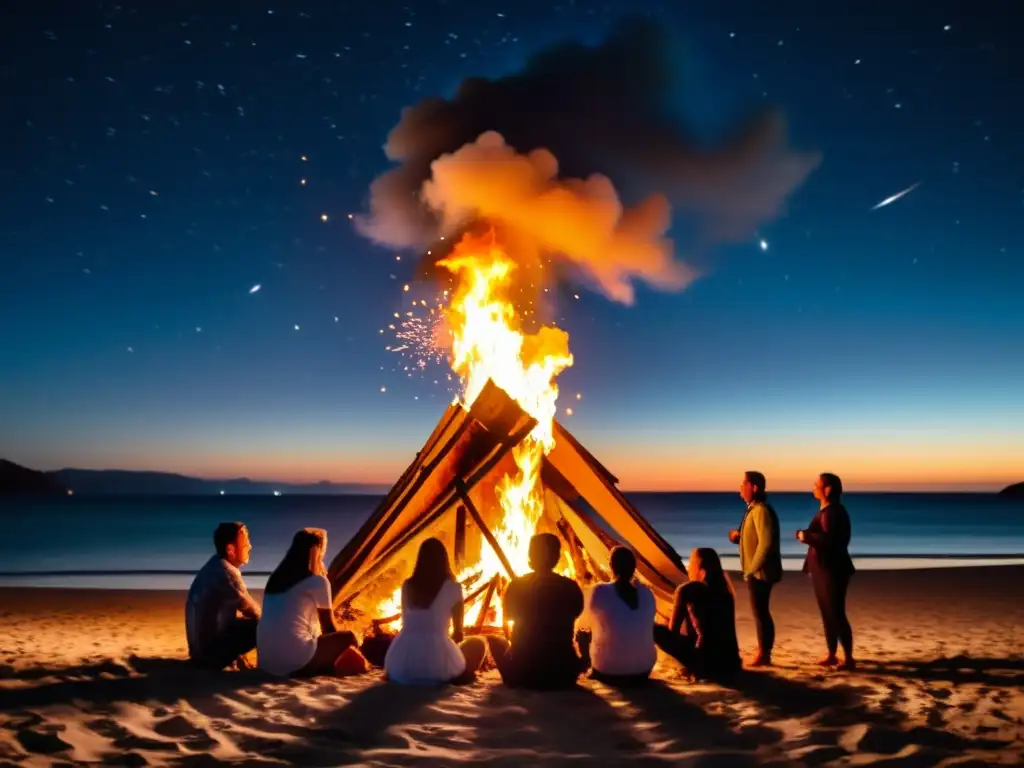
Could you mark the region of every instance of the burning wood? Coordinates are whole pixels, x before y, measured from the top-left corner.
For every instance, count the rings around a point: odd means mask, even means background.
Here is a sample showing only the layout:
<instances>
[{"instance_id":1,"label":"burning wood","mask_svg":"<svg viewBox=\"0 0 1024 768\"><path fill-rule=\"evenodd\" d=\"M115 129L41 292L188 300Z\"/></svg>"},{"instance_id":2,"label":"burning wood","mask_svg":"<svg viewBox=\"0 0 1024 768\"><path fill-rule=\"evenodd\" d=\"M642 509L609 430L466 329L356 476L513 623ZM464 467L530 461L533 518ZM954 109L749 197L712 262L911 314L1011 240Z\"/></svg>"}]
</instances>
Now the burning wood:
<instances>
[{"instance_id":1,"label":"burning wood","mask_svg":"<svg viewBox=\"0 0 1024 768\"><path fill-rule=\"evenodd\" d=\"M483 236L470 232L435 264L450 273L456 285L445 313L451 335L452 369L461 377L463 392L459 402L452 404L419 455L372 516L332 564L330 574L337 602L349 617L368 619L377 630L393 631L400 627L401 582L409 575L420 542L431 535L441 539L452 552L464 590L473 589L466 599L465 625L482 632L505 625L500 598L506 580L529 572L528 543L536 532L555 532L565 544L558 571L585 582L603 576L609 550L617 541L601 529L578 502L582 495L617 532L635 545L644 578L656 584L662 597L684 578L680 559L613 487L615 480L555 422L558 391L555 378L573 362L566 332L546 325L529 334L511 299L516 265L501 248L492 231Z\"/></svg>"}]
</instances>

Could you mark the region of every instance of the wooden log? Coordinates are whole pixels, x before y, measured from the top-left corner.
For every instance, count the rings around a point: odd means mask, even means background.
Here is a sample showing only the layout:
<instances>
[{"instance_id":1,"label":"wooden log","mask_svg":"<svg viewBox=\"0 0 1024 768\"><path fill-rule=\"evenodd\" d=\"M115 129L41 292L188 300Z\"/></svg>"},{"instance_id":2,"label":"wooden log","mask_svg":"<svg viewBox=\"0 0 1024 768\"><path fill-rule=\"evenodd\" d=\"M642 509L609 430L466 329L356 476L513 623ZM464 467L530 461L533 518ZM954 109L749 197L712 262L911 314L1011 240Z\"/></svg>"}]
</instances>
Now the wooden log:
<instances>
[{"instance_id":1,"label":"wooden log","mask_svg":"<svg viewBox=\"0 0 1024 768\"><path fill-rule=\"evenodd\" d=\"M347 545L343 552L353 553L350 561L340 562L340 556L332 565L332 583L336 604L344 604L404 546L414 539L446 512L460 498L454 483L461 482L470 490L516 445L533 429L537 422L522 410L513 399L489 381L469 411L457 408L461 415L450 423L447 440L439 439L431 457L421 463L417 476L395 500L393 508L379 516L368 541ZM364 535L369 528L365 525L361 531Z\"/></svg>"},{"instance_id":2,"label":"wooden log","mask_svg":"<svg viewBox=\"0 0 1024 768\"><path fill-rule=\"evenodd\" d=\"M468 490L464 483L458 486L460 494L469 513L480 530L484 538L494 551L508 574L511 580L517 577L511 565L499 543L483 520L469 496Z\"/></svg>"},{"instance_id":3,"label":"wooden log","mask_svg":"<svg viewBox=\"0 0 1024 768\"><path fill-rule=\"evenodd\" d=\"M555 446L545 457L544 461L566 481L622 539L628 542L638 558L643 560L660 579L667 584L676 585L686 582L686 570L681 558L668 542L663 539L614 485L614 477L593 458L559 423L555 422ZM579 509L578 502L562 497L575 512Z\"/></svg>"},{"instance_id":4,"label":"wooden log","mask_svg":"<svg viewBox=\"0 0 1024 768\"><path fill-rule=\"evenodd\" d=\"M490 580L483 598L480 612L475 627L475 634L481 634L486 623L486 616L499 581L499 577L496 573L495 576Z\"/></svg>"},{"instance_id":5,"label":"wooden log","mask_svg":"<svg viewBox=\"0 0 1024 768\"><path fill-rule=\"evenodd\" d=\"M466 542L466 510L465 506L459 505L456 512L454 551L453 555L457 570L461 571L464 566Z\"/></svg>"},{"instance_id":6,"label":"wooden log","mask_svg":"<svg viewBox=\"0 0 1024 768\"><path fill-rule=\"evenodd\" d=\"M463 603L466 608L475 601L479 596L487 590L489 595L493 590L494 578L474 591L464 598ZM372 624L378 630L380 626L384 626L394 622L401 618L402 614L398 613L388 617L373 619Z\"/></svg>"}]
</instances>

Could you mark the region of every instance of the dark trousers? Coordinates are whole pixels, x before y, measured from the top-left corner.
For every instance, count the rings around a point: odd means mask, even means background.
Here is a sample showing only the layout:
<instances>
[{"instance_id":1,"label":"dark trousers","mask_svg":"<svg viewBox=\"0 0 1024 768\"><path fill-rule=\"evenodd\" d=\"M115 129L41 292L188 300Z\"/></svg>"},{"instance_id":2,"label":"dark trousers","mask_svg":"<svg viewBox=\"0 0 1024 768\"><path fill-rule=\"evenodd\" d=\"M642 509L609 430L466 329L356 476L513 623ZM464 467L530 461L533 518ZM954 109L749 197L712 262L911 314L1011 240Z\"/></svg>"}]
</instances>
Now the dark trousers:
<instances>
[{"instance_id":1,"label":"dark trousers","mask_svg":"<svg viewBox=\"0 0 1024 768\"><path fill-rule=\"evenodd\" d=\"M217 638L216 647L208 654L202 658L194 660L201 666L208 667L215 669L222 669L232 664L241 656L256 648L258 619L248 618L235 618L224 626Z\"/></svg>"},{"instance_id":2,"label":"dark trousers","mask_svg":"<svg viewBox=\"0 0 1024 768\"><path fill-rule=\"evenodd\" d=\"M850 579L848 575L835 574L823 569L811 569L812 584L822 620L828 652L830 656L834 656L838 645L841 645L847 660L853 658L853 646L852 629L846 614L846 598Z\"/></svg>"},{"instance_id":3,"label":"dark trousers","mask_svg":"<svg viewBox=\"0 0 1024 768\"><path fill-rule=\"evenodd\" d=\"M742 667L734 645L731 653L724 648L716 647L697 649L694 638L684 634L675 633L668 627L657 624L654 627L654 640L657 647L668 655L676 659L690 674L700 678L712 680L725 680L733 676Z\"/></svg>"},{"instance_id":4,"label":"dark trousers","mask_svg":"<svg viewBox=\"0 0 1024 768\"><path fill-rule=\"evenodd\" d=\"M775 639L775 626L770 610L770 601L773 583L751 577L747 581L750 603L756 628L759 651L763 656L770 656L773 650Z\"/></svg>"},{"instance_id":5,"label":"dark trousers","mask_svg":"<svg viewBox=\"0 0 1024 768\"><path fill-rule=\"evenodd\" d=\"M578 657L574 660L567 659L562 663L554 664L547 660L538 664L514 656L508 641L501 637L489 636L486 639L489 650L504 684L509 687L539 690L555 690L575 687L580 674L586 670L586 661Z\"/></svg>"}]
</instances>

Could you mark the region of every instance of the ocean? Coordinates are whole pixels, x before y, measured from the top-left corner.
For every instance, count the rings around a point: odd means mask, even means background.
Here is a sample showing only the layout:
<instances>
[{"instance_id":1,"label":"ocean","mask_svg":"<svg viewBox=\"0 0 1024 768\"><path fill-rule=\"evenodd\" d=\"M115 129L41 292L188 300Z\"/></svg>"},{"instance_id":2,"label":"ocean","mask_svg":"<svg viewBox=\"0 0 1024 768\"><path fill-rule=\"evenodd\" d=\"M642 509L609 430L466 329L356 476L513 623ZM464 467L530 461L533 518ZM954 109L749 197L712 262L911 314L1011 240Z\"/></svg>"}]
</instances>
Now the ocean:
<instances>
[{"instance_id":1,"label":"ocean","mask_svg":"<svg viewBox=\"0 0 1024 768\"><path fill-rule=\"evenodd\" d=\"M251 561L245 569L250 585L258 589L283 555L294 531L305 526L323 527L329 533L329 557L338 551L373 510L380 496L220 496L216 497L107 498L71 497L40 499L0 499L0 585L185 589L194 573L212 553L212 532L218 521L241 520L249 526L253 547ZM845 500L854 525L851 551L859 568L900 568L1004 562L1024 563L1024 503L987 494L848 493ZM627 496L685 559L694 546L711 546L719 550L727 567L736 566L735 549L726 539L727 531L738 524L745 506L735 493L632 493ZM799 568L805 548L794 539L794 531L807 525L818 505L809 493L776 493L769 497L780 518L786 569Z\"/></svg>"}]
</instances>

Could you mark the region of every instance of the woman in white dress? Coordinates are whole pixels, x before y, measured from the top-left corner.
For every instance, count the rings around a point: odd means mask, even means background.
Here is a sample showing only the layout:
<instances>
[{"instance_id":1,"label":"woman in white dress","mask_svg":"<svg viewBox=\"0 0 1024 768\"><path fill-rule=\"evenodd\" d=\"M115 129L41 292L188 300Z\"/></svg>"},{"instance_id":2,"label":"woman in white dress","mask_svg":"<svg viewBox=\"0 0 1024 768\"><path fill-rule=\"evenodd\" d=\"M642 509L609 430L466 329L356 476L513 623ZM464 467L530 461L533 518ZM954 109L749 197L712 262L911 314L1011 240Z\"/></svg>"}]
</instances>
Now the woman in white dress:
<instances>
[{"instance_id":1,"label":"woman in white dress","mask_svg":"<svg viewBox=\"0 0 1024 768\"><path fill-rule=\"evenodd\" d=\"M324 563L327 535L323 529L307 528L297 532L281 563L270 576L265 589L261 618L257 627L257 644L258 666L269 673L280 676L333 674L335 661L348 649L358 645L352 632L338 631L333 615L331 588Z\"/></svg>"},{"instance_id":2,"label":"woman in white dress","mask_svg":"<svg viewBox=\"0 0 1024 768\"><path fill-rule=\"evenodd\" d=\"M627 685L647 681L657 657L654 638L655 600L650 589L634 581L636 558L632 551L623 547L615 547L610 554L610 567L615 581L596 585L586 594L584 612L576 624L581 629L577 637L582 652L590 639L587 651L592 669L591 677L613 685Z\"/></svg>"},{"instance_id":3,"label":"woman in white dress","mask_svg":"<svg viewBox=\"0 0 1024 768\"><path fill-rule=\"evenodd\" d=\"M455 579L444 544L436 538L424 540L419 550L413 573L403 584L401 592L402 627L386 652L384 667L389 681L407 685L431 685L472 680L486 653L486 645L481 638L474 637L463 640L463 625L464 609L462 589Z\"/></svg>"}]
</instances>

